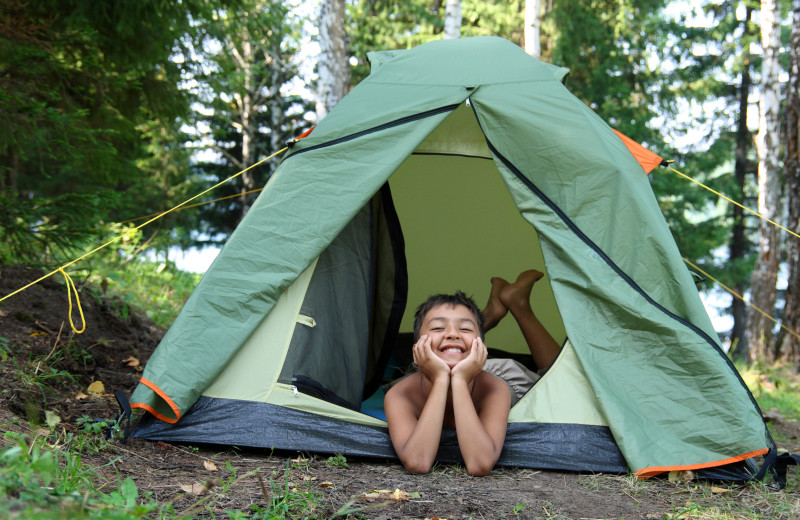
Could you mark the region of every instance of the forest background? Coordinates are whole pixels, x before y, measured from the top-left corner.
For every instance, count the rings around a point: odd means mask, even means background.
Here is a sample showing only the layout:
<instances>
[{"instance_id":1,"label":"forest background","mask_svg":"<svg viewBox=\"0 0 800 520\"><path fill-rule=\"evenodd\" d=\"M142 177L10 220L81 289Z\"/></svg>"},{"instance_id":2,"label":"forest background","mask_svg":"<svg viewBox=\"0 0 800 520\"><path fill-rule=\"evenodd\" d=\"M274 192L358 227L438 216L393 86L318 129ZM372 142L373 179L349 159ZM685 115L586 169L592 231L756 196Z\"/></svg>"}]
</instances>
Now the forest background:
<instances>
[{"instance_id":1,"label":"forest background","mask_svg":"<svg viewBox=\"0 0 800 520\"><path fill-rule=\"evenodd\" d=\"M150 262L164 277L175 271L174 251L220 246L240 221L281 158L275 156L183 208L140 228L142 223L275 153L323 117L349 89L368 74L367 51L412 47L433 39L487 35L504 36L541 60L571 69L565 86L615 128L673 162L673 167L725 196L706 191L666 167L650 174L651 185L683 256L693 265L701 291L726 303L721 312L730 317L731 330L719 331L732 356L746 362L783 360L800 363L800 168L798 153L800 0L727 1L605 0L319 0L315 1L237 0L163 2L156 0L4 0L0 14L0 264L28 264L52 271L115 237L125 237L100 255L112 255L118 263ZM96 273L99 265L90 257L69 266L77 279ZM735 201L782 226L777 227L729 200ZM100 273L104 284L114 284L114 276Z\"/></svg>"}]
</instances>

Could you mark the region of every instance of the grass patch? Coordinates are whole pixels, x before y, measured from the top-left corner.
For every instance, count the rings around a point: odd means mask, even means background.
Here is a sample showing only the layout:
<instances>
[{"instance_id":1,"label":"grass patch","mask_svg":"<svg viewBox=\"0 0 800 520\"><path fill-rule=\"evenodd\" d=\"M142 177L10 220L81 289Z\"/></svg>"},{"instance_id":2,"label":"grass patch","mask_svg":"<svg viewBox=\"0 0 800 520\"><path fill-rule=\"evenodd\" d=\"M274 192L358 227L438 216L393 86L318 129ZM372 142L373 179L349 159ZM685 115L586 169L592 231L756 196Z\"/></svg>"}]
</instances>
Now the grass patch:
<instances>
[{"instance_id":1,"label":"grass patch","mask_svg":"<svg viewBox=\"0 0 800 520\"><path fill-rule=\"evenodd\" d=\"M139 250L130 246L119 250L94 255L88 258L84 268L75 273L84 280L83 284L97 300L102 293L106 302L117 316L124 320L129 320L134 313L144 314L162 328L170 326L203 275L182 271L170 262L152 261L139 254Z\"/></svg>"},{"instance_id":2,"label":"grass patch","mask_svg":"<svg viewBox=\"0 0 800 520\"><path fill-rule=\"evenodd\" d=\"M98 478L97 468L85 464L82 458L83 447L90 440L84 435L32 435L9 432L4 435L4 445L0 450L0 511L1 518L139 519L169 508L171 504L161 504L148 495L141 496L134 482L129 477L113 485Z\"/></svg>"},{"instance_id":3,"label":"grass patch","mask_svg":"<svg viewBox=\"0 0 800 520\"><path fill-rule=\"evenodd\" d=\"M743 379L764 412L772 410L776 411L785 417L800 418L800 377L791 366L783 363L777 363L770 366L755 362L752 366L742 367L737 367Z\"/></svg>"}]
</instances>

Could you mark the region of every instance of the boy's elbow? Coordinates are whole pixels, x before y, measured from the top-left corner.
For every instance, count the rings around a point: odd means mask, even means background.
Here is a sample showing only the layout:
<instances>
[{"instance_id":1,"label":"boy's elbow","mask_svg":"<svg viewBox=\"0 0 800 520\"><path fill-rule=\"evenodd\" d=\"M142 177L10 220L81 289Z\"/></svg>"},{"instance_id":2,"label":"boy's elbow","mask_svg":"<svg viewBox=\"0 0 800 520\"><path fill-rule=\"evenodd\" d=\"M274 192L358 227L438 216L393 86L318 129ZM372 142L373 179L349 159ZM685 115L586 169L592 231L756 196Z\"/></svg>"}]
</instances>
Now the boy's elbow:
<instances>
[{"instance_id":1,"label":"boy's elbow","mask_svg":"<svg viewBox=\"0 0 800 520\"><path fill-rule=\"evenodd\" d=\"M420 463L407 463L403 466L410 472L416 474L425 474L429 473L432 467L432 463L418 462Z\"/></svg>"},{"instance_id":2,"label":"boy's elbow","mask_svg":"<svg viewBox=\"0 0 800 520\"><path fill-rule=\"evenodd\" d=\"M473 457L468 460L465 460L466 469L469 475L474 476L485 476L493 469L499 457L499 453L496 454Z\"/></svg>"},{"instance_id":3,"label":"boy's elbow","mask_svg":"<svg viewBox=\"0 0 800 520\"><path fill-rule=\"evenodd\" d=\"M478 477L487 475L493 468L494 464L480 463L473 463L465 465L469 475Z\"/></svg>"},{"instance_id":4,"label":"boy's elbow","mask_svg":"<svg viewBox=\"0 0 800 520\"><path fill-rule=\"evenodd\" d=\"M411 473L420 474L425 474L429 473L433 466L435 457L418 456L406 457L400 457L404 467Z\"/></svg>"}]
</instances>

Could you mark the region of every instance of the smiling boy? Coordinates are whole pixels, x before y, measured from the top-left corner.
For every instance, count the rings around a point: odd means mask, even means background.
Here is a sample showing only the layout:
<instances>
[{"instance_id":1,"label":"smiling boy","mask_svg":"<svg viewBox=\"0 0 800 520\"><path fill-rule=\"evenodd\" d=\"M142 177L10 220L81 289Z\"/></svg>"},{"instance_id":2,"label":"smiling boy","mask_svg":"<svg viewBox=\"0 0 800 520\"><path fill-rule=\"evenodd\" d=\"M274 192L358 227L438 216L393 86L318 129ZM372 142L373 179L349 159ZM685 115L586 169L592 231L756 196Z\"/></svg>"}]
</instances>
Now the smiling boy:
<instances>
[{"instance_id":1,"label":"smiling boy","mask_svg":"<svg viewBox=\"0 0 800 520\"><path fill-rule=\"evenodd\" d=\"M468 472L472 475L485 475L493 468L499 457L504 443L511 397L508 385L500 378L483 370L487 357L487 349L483 341L484 331L493 327L511 310L539 368L548 368L558 354L559 346L534 315L529 301L532 287L543 274L533 270L523 272L513 284L499 278L493 278L489 302L482 313L473 300L462 293L432 296L416 310L414 326L416 342L413 348L413 357L419 371L400 381L387 392L384 403L391 441L405 468L414 473L427 473L434 463L443 427L455 428L460 451Z\"/></svg>"}]
</instances>

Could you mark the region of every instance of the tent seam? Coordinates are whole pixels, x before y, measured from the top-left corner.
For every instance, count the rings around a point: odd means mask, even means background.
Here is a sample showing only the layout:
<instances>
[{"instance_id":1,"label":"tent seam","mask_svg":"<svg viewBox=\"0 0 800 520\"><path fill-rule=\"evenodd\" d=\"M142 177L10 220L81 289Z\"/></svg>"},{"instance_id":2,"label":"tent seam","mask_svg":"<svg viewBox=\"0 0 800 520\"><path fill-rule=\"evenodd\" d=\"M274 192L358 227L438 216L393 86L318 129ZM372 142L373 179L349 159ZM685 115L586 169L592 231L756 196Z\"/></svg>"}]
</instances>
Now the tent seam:
<instances>
[{"instance_id":1,"label":"tent seam","mask_svg":"<svg viewBox=\"0 0 800 520\"><path fill-rule=\"evenodd\" d=\"M325 142L309 146L308 148L300 149L288 156L285 160L288 160L300 154L311 151L343 143L377 132L390 128L440 114L446 112L451 112L460 106L461 102L445 106L410 115L357 132Z\"/></svg>"}]
</instances>

